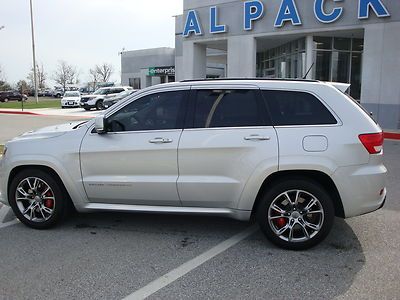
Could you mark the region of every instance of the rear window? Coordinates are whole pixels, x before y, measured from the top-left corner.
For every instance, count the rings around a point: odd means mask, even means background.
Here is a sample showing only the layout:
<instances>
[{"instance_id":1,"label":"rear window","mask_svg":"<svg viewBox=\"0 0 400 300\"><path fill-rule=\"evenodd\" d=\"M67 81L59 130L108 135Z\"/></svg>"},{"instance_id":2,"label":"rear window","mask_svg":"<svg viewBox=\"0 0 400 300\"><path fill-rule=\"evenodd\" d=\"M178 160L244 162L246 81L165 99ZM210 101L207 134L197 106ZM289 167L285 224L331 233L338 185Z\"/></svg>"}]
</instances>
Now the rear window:
<instances>
[{"instance_id":1,"label":"rear window","mask_svg":"<svg viewBox=\"0 0 400 300\"><path fill-rule=\"evenodd\" d=\"M264 99L269 109L274 126L314 125L328 125L337 124L337 121L331 113L320 100L313 95L305 92L289 91L281 91L265 90L262 91Z\"/></svg>"}]
</instances>

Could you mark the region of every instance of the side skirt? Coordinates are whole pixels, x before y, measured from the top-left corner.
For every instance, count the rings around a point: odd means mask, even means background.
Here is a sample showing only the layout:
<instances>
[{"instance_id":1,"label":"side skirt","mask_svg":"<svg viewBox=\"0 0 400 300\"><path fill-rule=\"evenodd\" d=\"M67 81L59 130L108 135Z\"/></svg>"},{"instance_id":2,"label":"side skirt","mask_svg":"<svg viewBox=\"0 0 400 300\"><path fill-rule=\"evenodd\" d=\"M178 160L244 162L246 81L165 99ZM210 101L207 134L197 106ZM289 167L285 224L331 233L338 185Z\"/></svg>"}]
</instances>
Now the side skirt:
<instances>
[{"instance_id":1,"label":"side skirt","mask_svg":"<svg viewBox=\"0 0 400 300\"><path fill-rule=\"evenodd\" d=\"M223 208L212 208L190 207L155 206L131 205L117 204L90 203L85 205L81 211L89 212L94 211L105 211L128 212L157 213L166 214L179 214L188 215L193 214L200 215L219 216L226 217L242 221L246 221L250 220L251 211L239 210Z\"/></svg>"}]
</instances>

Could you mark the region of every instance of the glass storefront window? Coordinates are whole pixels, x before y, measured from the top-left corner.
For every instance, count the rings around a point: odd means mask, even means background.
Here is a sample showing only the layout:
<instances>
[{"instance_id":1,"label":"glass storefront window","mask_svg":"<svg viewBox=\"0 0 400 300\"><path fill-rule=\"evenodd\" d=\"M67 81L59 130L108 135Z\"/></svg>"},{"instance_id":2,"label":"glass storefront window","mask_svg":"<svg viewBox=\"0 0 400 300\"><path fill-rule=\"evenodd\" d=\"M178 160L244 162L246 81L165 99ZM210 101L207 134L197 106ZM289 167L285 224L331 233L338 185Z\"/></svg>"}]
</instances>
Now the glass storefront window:
<instances>
[{"instance_id":1,"label":"glass storefront window","mask_svg":"<svg viewBox=\"0 0 400 300\"><path fill-rule=\"evenodd\" d=\"M349 81L350 69L350 52L343 52L333 51L332 54L332 81L337 82L348 83Z\"/></svg>"},{"instance_id":2,"label":"glass storefront window","mask_svg":"<svg viewBox=\"0 0 400 300\"><path fill-rule=\"evenodd\" d=\"M316 68L315 78L318 80L326 81L330 81L331 60L332 52L324 51L317 51L316 54L316 61L315 70Z\"/></svg>"},{"instance_id":3,"label":"glass storefront window","mask_svg":"<svg viewBox=\"0 0 400 300\"><path fill-rule=\"evenodd\" d=\"M362 39L353 39L353 51L361 51L361 53L364 49L364 40Z\"/></svg>"},{"instance_id":4,"label":"glass storefront window","mask_svg":"<svg viewBox=\"0 0 400 300\"><path fill-rule=\"evenodd\" d=\"M322 49L331 50L332 48L332 38L330 37L314 37L314 42L317 50L318 49Z\"/></svg>"},{"instance_id":5,"label":"glass storefront window","mask_svg":"<svg viewBox=\"0 0 400 300\"><path fill-rule=\"evenodd\" d=\"M314 43L316 60L315 71L315 79L325 81L330 81L347 83L351 83L350 92L351 96L356 99L360 99L361 89L362 61L363 47L363 39L335 37L314 37Z\"/></svg>"},{"instance_id":6,"label":"glass storefront window","mask_svg":"<svg viewBox=\"0 0 400 300\"><path fill-rule=\"evenodd\" d=\"M351 49L351 39L349 38L345 38L335 37L334 40L334 50L350 51Z\"/></svg>"},{"instance_id":7,"label":"glass storefront window","mask_svg":"<svg viewBox=\"0 0 400 300\"><path fill-rule=\"evenodd\" d=\"M361 95L361 84L362 64L362 53L354 53L352 54L351 65L351 71L352 69L351 76L351 82L350 80L351 86L351 96L356 99L360 99Z\"/></svg>"},{"instance_id":8,"label":"glass storefront window","mask_svg":"<svg viewBox=\"0 0 400 300\"><path fill-rule=\"evenodd\" d=\"M305 50L305 39L301 38L272 49L257 53L257 77L276 78L303 78L305 71L303 65Z\"/></svg>"}]
</instances>

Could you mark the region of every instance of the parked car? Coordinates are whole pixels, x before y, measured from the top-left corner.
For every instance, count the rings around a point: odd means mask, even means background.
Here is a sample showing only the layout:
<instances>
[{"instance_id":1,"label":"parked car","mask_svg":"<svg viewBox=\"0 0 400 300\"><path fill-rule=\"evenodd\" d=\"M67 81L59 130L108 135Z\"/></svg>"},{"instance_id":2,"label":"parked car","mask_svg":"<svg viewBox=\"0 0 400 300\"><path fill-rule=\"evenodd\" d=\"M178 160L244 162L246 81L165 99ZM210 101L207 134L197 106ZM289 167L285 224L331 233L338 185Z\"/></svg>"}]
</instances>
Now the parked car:
<instances>
[{"instance_id":1,"label":"parked car","mask_svg":"<svg viewBox=\"0 0 400 300\"><path fill-rule=\"evenodd\" d=\"M81 98L81 95L79 91L66 91L64 95L61 100L61 106L64 110L64 108L73 107L79 107L80 102Z\"/></svg>"},{"instance_id":2,"label":"parked car","mask_svg":"<svg viewBox=\"0 0 400 300\"><path fill-rule=\"evenodd\" d=\"M124 91L116 95L105 99L103 102L104 109L106 109L110 107L120 101L131 95L136 92L138 91L136 90L126 90L128 91Z\"/></svg>"},{"instance_id":3,"label":"parked car","mask_svg":"<svg viewBox=\"0 0 400 300\"><path fill-rule=\"evenodd\" d=\"M0 163L0 200L11 207L21 222L33 228L48 228L58 223L72 205L80 212L101 211L120 211L217 215L247 221L254 216L266 237L278 246L290 249L306 249L320 243L330 232L335 217L348 218L371 212L383 207L386 197L385 178L387 171L383 163L383 134L381 129L361 107L342 91L348 88L341 85L314 81L256 80L215 80L211 81L190 81L160 85L141 90L125 101L112 107L104 114L84 123L58 125L27 133L6 144L3 157Z\"/></svg>"},{"instance_id":4,"label":"parked car","mask_svg":"<svg viewBox=\"0 0 400 300\"><path fill-rule=\"evenodd\" d=\"M125 91L133 90L133 88L131 87L105 87L99 89L95 92L93 94L89 95L82 96L80 106L86 110L91 110L89 109L95 108L98 110L102 110L105 108L103 104L104 100Z\"/></svg>"},{"instance_id":5,"label":"parked car","mask_svg":"<svg viewBox=\"0 0 400 300\"><path fill-rule=\"evenodd\" d=\"M18 91L7 91L3 92L0 92L0 102L7 102L13 100L21 101L25 101L28 99L27 95L23 94L22 94Z\"/></svg>"},{"instance_id":6,"label":"parked car","mask_svg":"<svg viewBox=\"0 0 400 300\"><path fill-rule=\"evenodd\" d=\"M51 94L51 97L60 98L64 95L64 90L62 89L55 89L53 90L52 90L50 94Z\"/></svg>"}]
</instances>

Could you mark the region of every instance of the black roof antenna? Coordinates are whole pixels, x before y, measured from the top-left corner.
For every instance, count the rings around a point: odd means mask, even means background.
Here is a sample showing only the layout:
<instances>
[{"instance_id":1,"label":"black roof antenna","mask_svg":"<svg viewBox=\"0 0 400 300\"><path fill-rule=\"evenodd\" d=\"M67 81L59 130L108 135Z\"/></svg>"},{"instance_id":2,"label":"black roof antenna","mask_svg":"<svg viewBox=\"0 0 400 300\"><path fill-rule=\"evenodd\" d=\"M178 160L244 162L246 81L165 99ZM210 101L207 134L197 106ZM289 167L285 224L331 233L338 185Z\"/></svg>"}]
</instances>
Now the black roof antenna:
<instances>
[{"instance_id":1,"label":"black roof antenna","mask_svg":"<svg viewBox=\"0 0 400 300\"><path fill-rule=\"evenodd\" d=\"M313 62L311 66L308 70L307 72L302 79L306 79L308 75L314 66L315 64L315 62Z\"/></svg>"}]
</instances>

